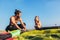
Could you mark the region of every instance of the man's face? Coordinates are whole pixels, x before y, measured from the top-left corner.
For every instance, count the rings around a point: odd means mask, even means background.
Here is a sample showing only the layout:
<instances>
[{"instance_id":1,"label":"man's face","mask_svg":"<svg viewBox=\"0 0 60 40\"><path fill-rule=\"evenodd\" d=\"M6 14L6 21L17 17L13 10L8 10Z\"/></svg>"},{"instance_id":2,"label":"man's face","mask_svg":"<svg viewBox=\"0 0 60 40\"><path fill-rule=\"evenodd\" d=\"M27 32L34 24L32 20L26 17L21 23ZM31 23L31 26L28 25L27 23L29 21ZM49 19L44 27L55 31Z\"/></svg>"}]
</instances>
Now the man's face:
<instances>
[{"instance_id":1,"label":"man's face","mask_svg":"<svg viewBox=\"0 0 60 40\"><path fill-rule=\"evenodd\" d=\"M18 13L17 16L18 18L21 17L21 13Z\"/></svg>"}]
</instances>

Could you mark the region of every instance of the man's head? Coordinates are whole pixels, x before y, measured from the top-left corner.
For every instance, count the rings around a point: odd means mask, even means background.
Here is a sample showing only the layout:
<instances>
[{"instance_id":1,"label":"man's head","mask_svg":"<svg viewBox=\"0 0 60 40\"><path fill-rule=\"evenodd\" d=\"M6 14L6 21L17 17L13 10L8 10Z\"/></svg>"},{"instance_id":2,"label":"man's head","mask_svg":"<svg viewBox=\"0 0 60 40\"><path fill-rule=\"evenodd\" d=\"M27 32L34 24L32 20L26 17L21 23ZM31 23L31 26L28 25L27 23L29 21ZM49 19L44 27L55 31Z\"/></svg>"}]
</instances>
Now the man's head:
<instances>
[{"instance_id":1,"label":"man's head","mask_svg":"<svg viewBox=\"0 0 60 40\"><path fill-rule=\"evenodd\" d=\"M15 14L14 12L15 16L20 17L21 15L21 11L16 9L15 10Z\"/></svg>"}]
</instances>

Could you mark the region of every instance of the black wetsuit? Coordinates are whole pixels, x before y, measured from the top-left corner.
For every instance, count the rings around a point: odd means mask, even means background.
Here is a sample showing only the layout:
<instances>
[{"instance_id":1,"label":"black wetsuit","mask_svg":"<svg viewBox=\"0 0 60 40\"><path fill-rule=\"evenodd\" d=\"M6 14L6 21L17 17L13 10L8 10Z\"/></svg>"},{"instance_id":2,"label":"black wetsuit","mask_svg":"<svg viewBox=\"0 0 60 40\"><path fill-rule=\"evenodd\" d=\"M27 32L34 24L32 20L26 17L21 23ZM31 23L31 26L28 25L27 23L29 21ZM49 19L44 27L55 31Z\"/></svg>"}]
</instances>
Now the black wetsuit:
<instances>
[{"instance_id":1,"label":"black wetsuit","mask_svg":"<svg viewBox=\"0 0 60 40\"><path fill-rule=\"evenodd\" d=\"M8 25L5 30L8 32L8 30L11 31L19 29L14 25ZM17 24L22 30L24 27L23 28L22 24ZM24 25L26 25L25 22Z\"/></svg>"}]
</instances>

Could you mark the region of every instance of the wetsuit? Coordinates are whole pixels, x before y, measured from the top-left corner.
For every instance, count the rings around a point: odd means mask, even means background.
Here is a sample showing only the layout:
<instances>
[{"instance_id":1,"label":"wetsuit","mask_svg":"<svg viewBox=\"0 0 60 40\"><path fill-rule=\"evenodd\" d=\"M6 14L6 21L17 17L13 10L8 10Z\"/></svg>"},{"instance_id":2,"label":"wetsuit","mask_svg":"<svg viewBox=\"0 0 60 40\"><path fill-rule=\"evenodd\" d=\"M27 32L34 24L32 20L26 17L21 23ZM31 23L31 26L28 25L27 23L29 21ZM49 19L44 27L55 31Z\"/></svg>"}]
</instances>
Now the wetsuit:
<instances>
[{"instance_id":1,"label":"wetsuit","mask_svg":"<svg viewBox=\"0 0 60 40\"><path fill-rule=\"evenodd\" d=\"M8 32L8 30L11 31L19 29L14 25L11 25L9 24L5 30ZM22 30L24 28L22 24L17 24ZM26 25L25 22L24 25Z\"/></svg>"}]
</instances>

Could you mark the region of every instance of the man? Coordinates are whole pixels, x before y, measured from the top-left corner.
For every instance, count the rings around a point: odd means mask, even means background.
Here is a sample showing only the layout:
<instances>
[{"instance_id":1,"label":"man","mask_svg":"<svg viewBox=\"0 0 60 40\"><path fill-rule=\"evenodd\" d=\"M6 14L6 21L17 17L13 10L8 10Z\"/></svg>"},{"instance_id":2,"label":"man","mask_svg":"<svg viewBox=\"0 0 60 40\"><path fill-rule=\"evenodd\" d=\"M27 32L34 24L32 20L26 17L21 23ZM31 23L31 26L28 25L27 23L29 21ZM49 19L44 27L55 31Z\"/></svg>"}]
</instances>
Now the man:
<instances>
[{"instance_id":1,"label":"man","mask_svg":"<svg viewBox=\"0 0 60 40\"><path fill-rule=\"evenodd\" d=\"M16 9L14 13L15 15L11 17L10 18L10 22L6 29L7 32L9 30L10 31L19 29L20 30L26 31L26 25L27 24L23 23L21 16L21 11L20 11ZM20 22L20 24L17 24L17 22ZM22 24L22 29L21 27Z\"/></svg>"}]
</instances>

